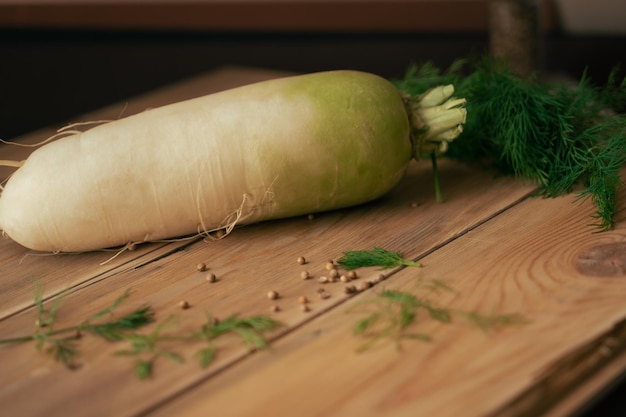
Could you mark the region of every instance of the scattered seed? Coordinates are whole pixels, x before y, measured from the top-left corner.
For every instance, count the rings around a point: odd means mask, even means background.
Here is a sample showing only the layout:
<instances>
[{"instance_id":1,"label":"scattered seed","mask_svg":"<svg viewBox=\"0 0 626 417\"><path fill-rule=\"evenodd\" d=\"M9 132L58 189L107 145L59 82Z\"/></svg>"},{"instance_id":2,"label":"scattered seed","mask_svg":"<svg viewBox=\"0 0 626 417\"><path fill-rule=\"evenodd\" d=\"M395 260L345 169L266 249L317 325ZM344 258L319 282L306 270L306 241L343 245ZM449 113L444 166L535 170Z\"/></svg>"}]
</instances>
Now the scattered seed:
<instances>
[{"instance_id":1,"label":"scattered seed","mask_svg":"<svg viewBox=\"0 0 626 417\"><path fill-rule=\"evenodd\" d=\"M316 292L319 294L326 292L327 291L323 288L318 288Z\"/></svg>"},{"instance_id":2,"label":"scattered seed","mask_svg":"<svg viewBox=\"0 0 626 417\"><path fill-rule=\"evenodd\" d=\"M339 278L341 282L346 283L351 281L351 280L348 276L344 275L341 275L340 278Z\"/></svg>"},{"instance_id":3,"label":"scattered seed","mask_svg":"<svg viewBox=\"0 0 626 417\"><path fill-rule=\"evenodd\" d=\"M307 304L309 301L307 297L305 296L300 296L298 299L299 303L302 304Z\"/></svg>"},{"instance_id":4,"label":"scattered seed","mask_svg":"<svg viewBox=\"0 0 626 417\"><path fill-rule=\"evenodd\" d=\"M280 307L277 305L273 305L270 307L270 311L274 312L278 312L280 311Z\"/></svg>"},{"instance_id":5,"label":"scattered seed","mask_svg":"<svg viewBox=\"0 0 626 417\"><path fill-rule=\"evenodd\" d=\"M206 271L207 269L207 267L205 263L199 263L197 266L197 270L201 272Z\"/></svg>"},{"instance_id":6,"label":"scattered seed","mask_svg":"<svg viewBox=\"0 0 626 417\"><path fill-rule=\"evenodd\" d=\"M348 278L353 279L357 279L358 277L358 275L356 271L354 270L350 270L348 273Z\"/></svg>"},{"instance_id":7,"label":"scattered seed","mask_svg":"<svg viewBox=\"0 0 626 417\"><path fill-rule=\"evenodd\" d=\"M373 284L369 281L364 281L360 283L359 290L363 291L371 287L372 285Z\"/></svg>"},{"instance_id":8,"label":"scattered seed","mask_svg":"<svg viewBox=\"0 0 626 417\"><path fill-rule=\"evenodd\" d=\"M206 280L213 283L217 281L217 278L215 274L213 273L208 273L206 276Z\"/></svg>"},{"instance_id":9,"label":"scattered seed","mask_svg":"<svg viewBox=\"0 0 626 417\"><path fill-rule=\"evenodd\" d=\"M329 269L329 274L330 278L337 278L339 275L339 273L336 268L335 270L334 268L330 270Z\"/></svg>"},{"instance_id":10,"label":"scattered seed","mask_svg":"<svg viewBox=\"0 0 626 417\"><path fill-rule=\"evenodd\" d=\"M326 299L330 297L330 293L326 292L327 291L323 291L319 293L319 297L322 299Z\"/></svg>"},{"instance_id":11,"label":"scattered seed","mask_svg":"<svg viewBox=\"0 0 626 417\"><path fill-rule=\"evenodd\" d=\"M300 307L301 311L304 312L309 312L310 310L310 308L308 304L302 304Z\"/></svg>"},{"instance_id":12,"label":"scattered seed","mask_svg":"<svg viewBox=\"0 0 626 417\"><path fill-rule=\"evenodd\" d=\"M305 257L301 256L297 258L297 263L301 265L303 265L307 262L306 261Z\"/></svg>"},{"instance_id":13,"label":"scattered seed","mask_svg":"<svg viewBox=\"0 0 626 417\"><path fill-rule=\"evenodd\" d=\"M322 283L327 283L329 281L328 277L324 276L320 276L318 279L319 282Z\"/></svg>"},{"instance_id":14,"label":"scattered seed","mask_svg":"<svg viewBox=\"0 0 626 417\"><path fill-rule=\"evenodd\" d=\"M355 285L348 285L344 288L344 292L347 294L352 294L358 291Z\"/></svg>"},{"instance_id":15,"label":"scattered seed","mask_svg":"<svg viewBox=\"0 0 626 417\"><path fill-rule=\"evenodd\" d=\"M267 292L267 298L271 300L275 300L279 298L279 296L278 292L277 292L273 290Z\"/></svg>"},{"instance_id":16,"label":"scattered seed","mask_svg":"<svg viewBox=\"0 0 626 417\"><path fill-rule=\"evenodd\" d=\"M179 307L182 309L186 309L190 308L190 305L188 301L184 300L183 300L179 302Z\"/></svg>"},{"instance_id":17,"label":"scattered seed","mask_svg":"<svg viewBox=\"0 0 626 417\"><path fill-rule=\"evenodd\" d=\"M381 274L378 275L375 279L376 283L378 283L383 281L387 278L386 277L385 275L381 273Z\"/></svg>"},{"instance_id":18,"label":"scattered seed","mask_svg":"<svg viewBox=\"0 0 626 417\"><path fill-rule=\"evenodd\" d=\"M325 266L326 270L330 270L329 271L333 269L337 269L335 268L335 264L331 261L333 260L329 261L328 261Z\"/></svg>"},{"instance_id":19,"label":"scattered seed","mask_svg":"<svg viewBox=\"0 0 626 417\"><path fill-rule=\"evenodd\" d=\"M302 271L300 274L301 278L305 280L310 278L310 275L308 271Z\"/></svg>"}]
</instances>

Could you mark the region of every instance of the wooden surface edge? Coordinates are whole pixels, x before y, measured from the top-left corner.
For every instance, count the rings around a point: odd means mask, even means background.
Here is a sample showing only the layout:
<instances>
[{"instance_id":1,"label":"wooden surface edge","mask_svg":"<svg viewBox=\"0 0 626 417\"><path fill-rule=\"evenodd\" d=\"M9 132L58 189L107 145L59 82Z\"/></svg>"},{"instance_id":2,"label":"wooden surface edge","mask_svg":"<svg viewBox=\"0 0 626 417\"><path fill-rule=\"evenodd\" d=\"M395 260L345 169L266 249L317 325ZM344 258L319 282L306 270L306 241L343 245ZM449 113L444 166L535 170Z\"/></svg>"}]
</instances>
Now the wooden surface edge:
<instances>
[{"instance_id":1,"label":"wooden surface edge","mask_svg":"<svg viewBox=\"0 0 626 417\"><path fill-rule=\"evenodd\" d=\"M569 354L561 358L546 369L543 374L537 377L535 384L510 402L490 415L490 417L532 417L536 416L553 417L567 417L594 403L613 382L626 371L626 318L616 323L613 327L599 336L576 348Z\"/></svg>"}]
</instances>

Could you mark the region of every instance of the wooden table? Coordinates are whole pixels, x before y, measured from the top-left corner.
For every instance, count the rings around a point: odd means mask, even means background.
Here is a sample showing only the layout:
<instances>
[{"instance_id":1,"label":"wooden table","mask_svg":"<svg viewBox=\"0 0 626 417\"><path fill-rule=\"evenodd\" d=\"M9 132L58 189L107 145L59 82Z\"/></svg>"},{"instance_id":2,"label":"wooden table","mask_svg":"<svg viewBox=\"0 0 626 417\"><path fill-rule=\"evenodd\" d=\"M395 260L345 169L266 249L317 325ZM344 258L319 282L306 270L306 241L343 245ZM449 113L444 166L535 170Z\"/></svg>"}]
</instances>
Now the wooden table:
<instances>
[{"instance_id":1,"label":"wooden table","mask_svg":"<svg viewBox=\"0 0 626 417\"><path fill-rule=\"evenodd\" d=\"M615 230L598 234L590 225L595 210L589 202L577 203L574 195L553 199L532 198L535 186L443 159L440 166L444 203L433 201L431 168L427 161L413 164L401 185L379 201L359 207L239 228L223 240L145 244L132 251L57 255L33 253L6 239L0 240L0 338L33 333L37 314L34 302L35 285L43 289L43 306L49 309L62 294L56 326L73 325L108 306L127 290L132 295L113 312L115 318L149 303L159 324L176 315L177 325L164 332L192 332L206 322L206 313L222 319L237 312L243 317L262 313L284 324L269 335L271 348L252 352L235 337L220 339L214 363L202 370L192 354L203 345L183 342L170 347L186 359L182 364L161 357L155 364L152 377L141 381L134 374L134 360L114 353L130 347L126 342L110 343L89 334L75 341L80 349L77 369L69 369L29 343L0 345L0 409L3 415L20 416L322 416L566 416L593 398L625 369L626 270L621 252L626 245L626 216L623 193ZM386 339L362 352L357 351L366 340L353 334L355 323L367 313L354 311L365 307L385 289L423 296L437 306L489 315L518 314L527 321L484 332L456 313L448 324L421 316L410 331L428 334L432 341L403 340L401 344ZM174 101L283 74L272 71L226 68L83 116L80 120L113 118ZM385 280L377 282L378 268L361 268L355 286L374 280L376 285L355 294L345 294L343 282L322 284L316 278L327 273L325 263L349 250L368 249L378 246L421 261L424 267L384 270ZM32 148L0 146L1 159L22 159ZM19 139L26 144L50 136L48 129ZM443 282L454 291L425 292L432 282ZM300 296L308 297L310 311L301 311ZM268 300L266 293L272 290L281 294L277 300ZM299 274L306 268L314 277L305 281ZM207 272L216 274L217 282L206 281ZM615 258L599 259L613 248ZM206 263L208 271L198 272L197 264ZM304 266L295 261L302 255L308 260ZM0 178L6 178L11 170L2 169ZM322 287L330 297L318 297ZM179 302L186 301L190 308L182 309ZM155 325L139 331L148 334Z\"/></svg>"}]
</instances>

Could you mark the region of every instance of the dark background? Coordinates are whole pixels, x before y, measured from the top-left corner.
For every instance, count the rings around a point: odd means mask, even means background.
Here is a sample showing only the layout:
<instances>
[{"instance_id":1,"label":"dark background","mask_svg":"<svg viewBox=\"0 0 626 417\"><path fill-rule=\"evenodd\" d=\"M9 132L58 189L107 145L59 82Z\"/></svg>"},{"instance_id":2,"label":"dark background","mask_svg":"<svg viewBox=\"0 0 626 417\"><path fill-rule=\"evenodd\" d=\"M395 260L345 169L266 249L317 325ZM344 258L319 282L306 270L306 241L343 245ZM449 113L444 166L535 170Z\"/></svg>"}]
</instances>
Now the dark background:
<instances>
[{"instance_id":1,"label":"dark background","mask_svg":"<svg viewBox=\"0 0 626 417\"><path fill-rule=\"evenodd\" d=\"M429 61L444 68L456 59L487 52L489 40L487 33L258 33L153 31L34 29L0 29L0 138L9 139L47 125L58 125L78 115L175 81L225 65L238 65L304 72L332 69L358 69L373 72L389 78L400 78L410 64ZM553 33L544 37L541 70L546 73L566 75L577 81L586 69L596 83L604 83L611 68L624 60L625 37L576 37Z\"/></svg>"}]
</instances>

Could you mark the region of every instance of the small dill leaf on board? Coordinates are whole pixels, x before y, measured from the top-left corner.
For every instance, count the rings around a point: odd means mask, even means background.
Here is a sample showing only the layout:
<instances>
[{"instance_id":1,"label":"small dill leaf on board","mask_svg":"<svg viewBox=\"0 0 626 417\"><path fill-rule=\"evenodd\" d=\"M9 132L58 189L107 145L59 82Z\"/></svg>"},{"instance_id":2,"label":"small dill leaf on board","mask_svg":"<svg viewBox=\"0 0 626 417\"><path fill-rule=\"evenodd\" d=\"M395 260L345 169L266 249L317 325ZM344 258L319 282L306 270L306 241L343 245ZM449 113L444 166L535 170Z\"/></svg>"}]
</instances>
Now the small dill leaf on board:
<instances>
[{"instance_id":1,"label":"small dill leaf on board","mask_svg":"<svg viewBox=\"0 0 626 417\"><path fill-rule=\"evenodd\" d=\"M421 267L421 263L403 258L401 254L384 249L376 246L373 250L357 250L344 252L344 255L337 260L338 264L342 266L345 270L350 270L362 267L377 266L386 269L401 266L408 266Z\"/></svg>"}]
</instances>

